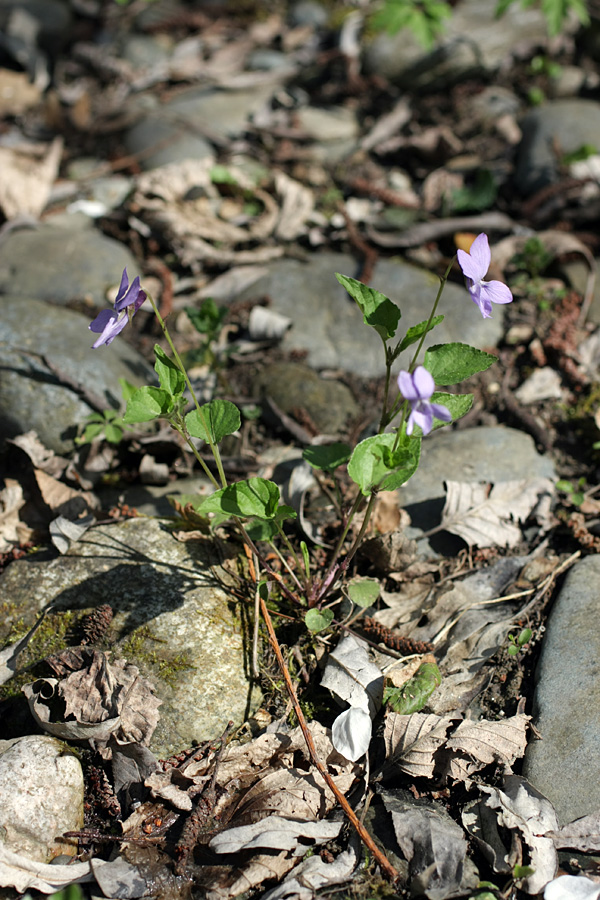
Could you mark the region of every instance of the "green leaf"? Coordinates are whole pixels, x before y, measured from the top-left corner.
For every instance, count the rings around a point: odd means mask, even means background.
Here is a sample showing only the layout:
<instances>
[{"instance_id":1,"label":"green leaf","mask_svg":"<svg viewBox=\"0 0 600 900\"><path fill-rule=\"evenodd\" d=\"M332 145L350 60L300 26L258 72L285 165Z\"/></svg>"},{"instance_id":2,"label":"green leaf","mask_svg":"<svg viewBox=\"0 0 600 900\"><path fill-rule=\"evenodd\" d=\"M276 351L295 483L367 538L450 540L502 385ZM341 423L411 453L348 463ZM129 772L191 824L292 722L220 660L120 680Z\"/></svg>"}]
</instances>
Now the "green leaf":
<instances>
[{"instance_id":1,"label":"green leaf","mask_svg":"<svg viewBox=\"0 0 600 900\"><path fill-rule=\"evenodd\" d=\"M191 436L215 444L220 442L225 436L233 433L239 429L241 425L240 411L236 405L226 400L216 399L200 407L200 412L196 409L189 412L185 417L186 428Z\"/></svg>"},{"instance_id":2,"label":"green leaf","mask_svg":"<svg viewBox=\"0 0 600 900\"><path fill-rule=\"evenodd\" d=\"M498 191L498 186L492 172L488 169L479 169L472 184L453 191L451 200L454 213L462 213L471 211L481 212L491 207L495 202Z\"/></svg>"},{"instance_id":3,"label":"green leaf","mask_svg":"<svg viewBox=\"0 0 600 900\"><path fill-rule=\"evenodd\" d=\"M396 713L407 715L420 711L426 704L429 698L437 687L441 684L442 679L438 666L433 663L423 663L418 669L414 676L400 688L389 687L384 690L383 701Z\"/></svg>"},{"instance_id":4,"label":"green leaf","mask_svg":"<svg viewBox=\"0 0 600 900\"><path fill-rule=\"evenodd\" d=\"M210 512L245 517L255 517L261 519L273 519L277 516L280 493L278 486L273 482L257 477L243 481L237 482L212 494L203 501L198 510L204 515Z\"/></svg>"},{"instance_id":5,"label":"green leaf","mask_svg":"<svg viewBox=\"0 0 600 900\"><path fill-rule=\"evenodd\" d=\"M381 588L378 581L370 579L354 579L348 583L348 594L353 603L363 608L367 608L375 603L379 596Z\"/></svg>"},{"instance_id":6,"label":"green leaf","mask_svg":"<svg viewBox=\"0 0 600 900\"><path fill-rule=\"evenodd\" d=\"M238 183L236 178L226 166L217 164L212 167L209 174L211 182L215 184L222 184L237 185Z\"/></svg>"},{"instance_id":7,"label":"green leaf","mask_svg":"<svg viewBox=\"0 0 600 900\"><path fill-rule=\"evenodd\" d=\"M105 427L105 436L106 440L110 443L119 444L123 436L123 430L119 426L112 423L108 423Z\"/></svg>"},{"instance_id":8,"label":"green leaf","mask_svg":"<svg viewBox=\"0 0 600 900\"><path fill-rule=\"evenodd\" d=\"M452 385L458 383L476 373L487 369L497 361L497 357L463 343L450 343L432 346L425 353L424 365L433 377L436 384L441 385Z\"/></svg>"},{"instance_id":9,"label":"green leaf","mask_svg":"<svg viewBox=\"0 0 600 900\"><path fill-rule=\"evenodd\" d=\"M171 396L163 389L150 386L143 386L135 391L128 401L126 410L123 420L126 424L130 424L148 421L168 414L173 409L173 401Z\"/></svg>"},{"instance_id":10,"label":"green leaf","mask_svg":"<svg viewBox=\"0 0 600 900\"><path fill-rule=\"evenodd\" d=\"M411 345L417 342L422 336L430 331L444 320L444 316L442 315L434 316L428 328L428 320L421 322L416 325L409 328L405 336L400 343L397 349L396 355L397 355Z\"/></svg>"},{"instance_id":11,"label":"green leaf","mask_svg":"<svg viewBox=\"0 0 600 900\"><path fill-rule=\"evenodd\" d=\"M431 402L440 404L446 407L452 416L452 422L456 421L467 413L471 409L474 398L474 394L463 394L455 395L445 392L434 392L431 398ZM438 419L434 417L433 424L431 431L435 431L447 425L451 424ZM414 426L413 435L421 436L422 432L419 426Z\"/></svg>"},{"instance_id":12,"label":"green leaf","mask_svg":"<svg viewBox=\"0 0 600 900\"><path fill-rule=\"evenodd\" d=\"M329 626L334 618L334 612L330 609L325 609L321 611L315 609L311 609L307 611L305 618L305 624L310 631L314 633L321 631Z\"/></svg>"},{"instance_id":13,"label":"green leaf","mask_svg":"<svg viewBox=\"0 0 600 900\"><path fill-rule=\"evenodd\" d=\"M199 333L211 335L216 334L220 327L228 311L226 307L219 307L212 297L208 297L202 303L199 310L194 307L185 307L185 311L193 326Z\"/></svg>"},{"instance_id":14,"label":"green leaf","mask_svg":"<svg viewBox=\"0 0 600 900\"><path fill-rule=\"evenodd\" d=\"M118 380L121 387L122 395L123 400L126 402L132 397L136 390L136 387L125 379L120 377Z\"/></svg>"},{"instance_id":15,"label":"green leaf","mask_svg":"<svg viewBox=\"0 0 600 900\"><path fill-rule=\"evenodd\" d=\"M314 468L327 471L331 471L349 460L353 449L349 445L339 442L325 445L315 445L306 447L302 454L304 459Z\"/></svg>"},{"instance_id":16,"label":"green leaf","mask_svg":"<svg viewBox=\"0 0 600 900\"><path fill-rule=\"evenodd\" d=\"M364 322L374 328L384 341L394 337L401 315L400 309L381 293L352 278L336 273L336 277L339 282L356 302L363 314Z\"/></svg>"},{"instance_id":17,"label":"green leaf","mask_svg":"<svg viewBox=\"0 0 600 900\"><path fill-rule=\"evenodd\" d=\"M269 542L274 538L277 533L277 528L273 519L267 520L254 519L245 524L245 529L250 538L254 542Z\"/></svg>"},{"instance_id":18,"label":"green leaf","mask_svg":"<svg viewBox=\"0 0 600 900\"><path fill-rule=\"evenodd\" d=\"M179 397L183 392L185 388L185 379L183 374L176 364L164 351L157 343L154 348L156 360L154 368L158 376L161 388L173 397Z\"/></svg>"},{"instance_id":19,"label":"green leaf","mask_svg":"<svg viewBox=\"0 0 600 900\"><path fill-rule=\"evenodd\" d=\"M393 490L405 483L415 472L419 463L421 439L413 435L407 444L394 452L394 466L392 470L385 460L390 461L390 455L396 438L395 434L389 433L368 438L358 444L355 448L348 466L348 474L359 487L364 495L368 495L375 490Z\"/></svg>"},{"instance_id":20,"label":"green leaf","mask_svg":"<svg viewBox=\"0 0 600 900\"><path fill-rule=\"evenodd\" d=\"M571 482L567 480L561 480L556 481L556 488L560 491L568 494L572 494L574 492L574 488Z\"/></svg>"}]
</instances>

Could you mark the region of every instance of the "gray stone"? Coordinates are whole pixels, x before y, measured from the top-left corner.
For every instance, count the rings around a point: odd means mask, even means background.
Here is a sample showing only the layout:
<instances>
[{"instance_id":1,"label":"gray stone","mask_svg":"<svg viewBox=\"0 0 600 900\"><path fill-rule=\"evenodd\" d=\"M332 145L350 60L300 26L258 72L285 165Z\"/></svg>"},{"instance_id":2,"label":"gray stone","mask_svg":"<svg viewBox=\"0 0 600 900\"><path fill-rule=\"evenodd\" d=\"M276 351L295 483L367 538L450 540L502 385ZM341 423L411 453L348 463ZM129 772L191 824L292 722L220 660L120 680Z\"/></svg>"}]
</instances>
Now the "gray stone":
<instances>
[{"instance_id":1,"label":"gray stone","mask_svg":"<svg viewBox=\"0 0 600 900\"><path fill-rule=\"evenodd\" d=\"M96 307L107 305L106 292L112 286L118 286L123 268L128 267L130 278L136 274L136 264L128 249L116 241L103 235L91 226L82 228L80 218L60 228L57 224L47 224L35 229L14 230L0 244L0 293L46 300L55 304L63 304L75 300L91 300Z\"/></svg>"},{"instance_id":2,"label":"gray stone","mask_svg":"<svg viewBox=\"0 0 600 900\"><path fill-rule=\"evenodd\" d=\"M140 120L128 130L125 136L125 143L130 153L145 153L140 159L141 165L147 170L174 162L180 162L186 159L203 159L211 156L213 151L209 141L213 138L220 141L236 137L246 128L252 115L260 109L273 93L273 86L255 86L251 89L228 91L211 88L193 88L185 91L163 105L146 112Z\"/></svg>"},{"instance_id":3,"label":"gray stone","mask_svg":"<svg viewBox=\"0 0 600 900\"><path fill-rule=\"evenodd\" d=\"M289 16L290 24L294 26L310 26L318 28L324 27L327 23L328 19L328 13L324 6L314 0L299 0L299 2L294 3L290 10Z\"/></svg>"},{"instance_id":4,"label":"gray stone","mask_svg":"<svg viewBox=\"0 0 600 900\"><path fill-rule=\"evenodd\" d=\"M7 26L11 16L15 10L23 10L37 21L40 29L38 39L41 45L55 52L63 46L69 39L72 22L72 14L68 4L59 0L0 0L0 27L6 35Z\"/></svg>"},{"instance_id":5,"label":"gray stone","mask_svg":"<svg viewBox=\"0 0 600 900\"><path fill-rule=\"evenodd\" d=\"M568 100L558 100L549 102L530 111L521 123L523 136L519 149L515 180L520 191L527 194L537 191L557 180L559 176L560 154L571 153L588 144L600 150L600 103L590 100L573 98Z\"/></svg>"},{"instance_id":6,"label":"gray stone","mask_svg":"<svg viewBox=\"0 0 600 900\"><path fill-rule=\"evenodd\" d=\"M327 108L309 107L303 107L297 111L296 116L301 130L310 135L315 143L310 149L313 159L332 165L347 156L355 150L359 132L359 125L354 111L344 107L331 107Z\"/></svg>"},{"instance_id":7,"label":"gray stone","mask_svg":"<svg viewBox=\"0 0 600 900\"><path fill-rule=\"evenodd\" d=\"M0 741L0 836L6 848L38 862L49 863L56 857L66 854L73 855L76 846L55 840L65 832L83 828L83 774L79 761L64 743L50 736L32 735L9 741Z\"/></svg>"},{"instance_id":8,"label":"gray stone","mask_svg":"<svg viewBox=\"0 0 600 900\"><path fill-rule=\"evenodd\" d=\"M356 273L356 260L348 255L325 252L314 255L305 263L289 259L275 261L268 266L268 273L240 294L239 300L268 296L272 299L271 308L292 320L293 326L286 334L282 343L286 350L308 350L308 364L315 368L339 368L368 378L384 374L385 366L381 340L374 330L363 324L363 317L355 303L335 278L335 272L354 277ZM439 286L439 280L434 275L401 261L379 260L370 284L400 306L402 313L398 334L428 317ZM449 341L460 341L479 347L493 347L502 335L503 307L494 307L493 319L483 320L465 288L449 282L444 289L438 312L446 314L446 320L429 335L425 345ZM401 357L396 369L406 360L406 354Z\"/></svg>"},{"instance_id":9,"label":"gray stone","mask_svg":"<svg viewBox=\"0 0 600 900\"><path fill-rule=\"evenodd\" d=\"M456 6L431 51L426 51L407 27L393 35L383 32L377 35L367 50L366 62L370 70L387 78L398 85L412 89L439 89L468 77L493 73L515 53L521 41L544 45L547 41L547 29L544 17L538 8L522 9L521 4L512 4L500 19L495 19L496 0L464 0Z\"/></svg>"},{"instance_id":10,"label":"gray stone","mask_svg":"<svg viewBox=\"0 0 600 900\"><path fill-rule=\"evenodd\" d=\"M310 368L301 364L281 362L267 367L259 376L256 386L262 396L266 395L275 402L284 413L293 413L296 408L305 409L320 432L330 434L335 433L341 429L348 419L358 414L359 408L348 387L340 382L322 378Z\"/></svg>"},{"instance_id":11,"label":"gray stone","mask_svg":"<svg viewBox=\"0 0 600 900\"><path fill-rule=\"evenodd\" d=\"M537 671L534 707L534 723L541 735L541 740L532 740L527 747L524 772L529 781L554 804L561 825L582 816L597 812L600 807L600 745L599 734L600 708L600 633L596 626L598 611L598 584L600 577L600 556L589 556L578 562L569 573L551 610L546 626L546 632Z\"/></svg>"},{"instance_id":12,"label":"gray stone","mask_svg":"<svg viewBox=\"0 0 600 900\"><path fill-rule=\"evenodd\" d=\"M144 70L166 62L172 57L173 49L173 43L167 34L148 35L136 34L127 34L124 39L121 56L135 67Z\"/></svg>"},{"instance_id":13,"label":"gray stone","mask_svg":"<svg viewBox=\"0 0 600 900\"><path fill-rule=\"evenodd\" d=\"M412 525L406 532L408 538L418 539L422 533L439 525L445 500L444 480L475 482L483 481L493 483L500 481L539 477L557 478L551 458L539 454L531 437L520 431L502 426L486 426L454 431L442 429L423 439L420 464L416 474L398 491L400 503L411 516ZM437 535L428 544L424 541L419 542L419 550L431 549L432 553L456 551L458 546L465 546L459 538Z\"/></svg>"},{"instance_id":14,"label":"gray stone","mask_svg":"<svg viewBox=\"0 0 600 900\"><path fill-rule=\"evenodd\" d=\"M142 674L155 684L157 695L164 701L159 710L160 720L149 748L159 757L166 757L196 741L220 735L230 718L239 723L258 702L259 691L252 691L245 672L246 654L244 622L232 612L233 599L224 584L230 583L209 541L178 542L160 521L139 518L91 529L65 556L49 561L25 559L11 565L2 577L2 596L9 597L25 621L32 622L42 607L52 602L57 610L87 610L108 602L114 610L112 652L139 667Z\"/></svg>"},{"instance_id":15,"label":"gray stone","mask_svg":"<svg viewBox=\"0 0 600 900\"><path fill-rule=\"evenodd\" d=\"M116 408L121 404L122 391L118 379L124 378L137 386L155 381L154 374L143 358L121 338L107 347L91 350L93 336L88 329L90 318L73 311L21 296L0 296L0 340L2 347L2 365L0 369L0 431L5 439L35 428L44 445L60 454L71 452L77 428L93 410L68 384L61 383L56 373L37 354L44 356L56 370L75 383L88 387L99 399Z\"/></svg>"}]
</instances>

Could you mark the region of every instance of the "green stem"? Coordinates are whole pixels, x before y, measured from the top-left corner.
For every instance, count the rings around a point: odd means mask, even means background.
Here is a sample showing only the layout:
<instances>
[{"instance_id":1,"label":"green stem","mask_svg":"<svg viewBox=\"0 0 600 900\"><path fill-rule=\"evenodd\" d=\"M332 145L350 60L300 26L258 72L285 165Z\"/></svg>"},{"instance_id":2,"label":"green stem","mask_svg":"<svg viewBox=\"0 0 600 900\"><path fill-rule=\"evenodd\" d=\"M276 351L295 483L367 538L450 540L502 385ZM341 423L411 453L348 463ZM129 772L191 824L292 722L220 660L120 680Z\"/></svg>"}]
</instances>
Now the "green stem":
<instances>
[{"instance_id":1,"label":"green stem","mask_svg":"<svg viewBox=\"0 0 600 900\"><path fill-rule=\"evenodd\" d=\"M414 355L409 367L408 371L412 374L415 367L416 361L420 353L437 309L443 290L453 266L455 257L453 257L450 262L443 276L440 277L440 285L425 329L419 341Z\"/></svg>"},{"instance_id":2,"label":"green stem","mask_svg":"<svg viewBox=\"0 0 600 900\"><path fill-rule=\"evenodd\" d=\"M197 398L185 367L171 338L168 328L159 311L156 304L151 295L147 294L147 297L151 305L166 339L172 352L175 361L179 369L183 375L188 389L198 412L207 436L206 440L214 457L222 487L226 487L228 483L225 474L218 447L211 439L208 424Z\"/></svg>"},{"instance_id":3,"label":"green stem","mask_svg":"<svg viewBox=\"0 0 600 900\"><path fill-rule=\"evenodd\" d=\"M352 522L354 516L358 510L363 499L363 495L359 492L356 497L351 509L348 515L347 520L333 552L331 563L325 575L320 583L321 587L324 585L329 586L330 579L336 565L340 553ZM317 593L319 601L324 594L320 595ZM310 606L310 598L309 599Z\"/></svg>"},{"instance_id":4,"label":"green stem","mask_svg":"<svg viewBox=\"0 0 600 900\"><path fill-rule=\"evenodd\" d=\"M279 535L283 541L286 547L293 557L295 564L299 572L304 571L304 566L300 561L294 549L294 548L279 522L275 520L275 524ZM297 586L301 591L306 589L306 585L303 589L298 579L284 560L283 556L280 556L286 567L293 578ZM276 549L274 544L271 545Z\"/></svg>"},{"instance_id":5,"label":"green stem","mask_svg":"<svg viewBox=\"0 0 600 900\"><path fill-rule=\"evenodd\" d=\"M344 561L344 565L347 566L352 559L361 543L368 526L373 510L376 497L376 493L372 493L369 499L367 507L365 511L364 519L359 532Z\"/></svg>"},{"instance_id":6,"label":"green stem","mask_svg":"<svg viewBox=\"0 0 600 900\"><path fill-rule=\"evenodd\" d=\"M181 435L188 445L192 452L216 490L220 490L220 485L202 458L190 437L184 428L172 421L171 422L172 427Z\"/></svg>"}]
</instances>

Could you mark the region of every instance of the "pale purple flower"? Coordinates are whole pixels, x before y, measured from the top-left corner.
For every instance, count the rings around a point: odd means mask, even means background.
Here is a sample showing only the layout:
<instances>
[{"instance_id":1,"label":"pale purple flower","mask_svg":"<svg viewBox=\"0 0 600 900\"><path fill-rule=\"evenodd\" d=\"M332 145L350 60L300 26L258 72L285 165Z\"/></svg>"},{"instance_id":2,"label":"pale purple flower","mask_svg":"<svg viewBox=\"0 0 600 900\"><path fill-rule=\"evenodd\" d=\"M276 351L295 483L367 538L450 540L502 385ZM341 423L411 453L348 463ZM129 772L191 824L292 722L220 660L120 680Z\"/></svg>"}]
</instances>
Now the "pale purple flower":
<instances>
[{"instance_id":1,"label":"pale purple flower","mask_svg":"<svg viewBox=\"0 0 600 900\"><path fill-rule=\"evenodd\" d=\"M513 298L511 291L506 285L497 280L485 281L483 277L487 274L491 260L491 254L486 233L481 233L474 240L468 253L460 249L457 252L458 262L468 282L468 289L473 300L479 308L484 319L492 316L492 303L505 304L512 302Z\"/></svg>"},{"instance_id":2,"label":"pale purple flower","mask_svg":"<svg viewBox=\"0 0 600 900\"><path fill-rule=\"evenodd\" d=\"M130 285L126 267L123 272L120 285L113 309L106 309L101 311L88 327L92 332L101 334L92 346L94 350L104 344L108 346L125 327L128 322L135 314L146 299L146 294L140 287L140 280L138 275Z\"/></svg>"},{"instance_id":3,"label":"pale purple flower","mask_svg":"<svg viewBox=\"0 0 600 900\"><path fill-rule=\"evenodd\" d=\"M400 371L398 378L398 384L401 395L409 402L411 410L408 418L406 432L410 436L415 425L420 427L425 436L432 430L434 417L445 422L452 422L452 415L446 407L440 404L429 402L435 388L434 380L429 371L422 366L417 366L412 374L407 371Z\"/></svg>"}]
</instances>

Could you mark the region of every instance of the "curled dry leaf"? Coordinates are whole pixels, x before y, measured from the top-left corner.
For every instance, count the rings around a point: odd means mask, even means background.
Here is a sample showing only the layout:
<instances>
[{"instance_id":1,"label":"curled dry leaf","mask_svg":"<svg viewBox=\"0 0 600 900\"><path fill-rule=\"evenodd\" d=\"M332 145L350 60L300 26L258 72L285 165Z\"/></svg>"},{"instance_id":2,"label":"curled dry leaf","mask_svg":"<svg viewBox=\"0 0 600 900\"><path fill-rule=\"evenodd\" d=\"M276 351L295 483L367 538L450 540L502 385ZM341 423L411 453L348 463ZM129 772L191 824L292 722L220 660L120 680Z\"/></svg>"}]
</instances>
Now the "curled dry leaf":
<instances>
[{"instance_id":1,"label":"curled dry leaf","mask_svg":"<svg viewBox=\"0 0 600 900\"><path fill-rule=\"evenodd\" d=\"M100 743L107 742L112 734L122 743L134 742L148 745L158 721L158 707L161 702L154 696L152 684L139 675L139 670L122 660L109 664L106 654L83 646L50 661L56 673L66 675L61 679L41 679L23 688L33 716L44 729L55 736L73 740L92 739Z\"/></svg>"},{"instance_id":2,"label":"curled dry leaf","mask_svg":"<svg viewBox=\"0 0 600 900\"><path fill-rule=\"evenodd\" d=\"M0 553L6 552L14 543L18 543L21 539L22 530L25 526L20 522L19 511L25 504L22 487L16 480L8 478L4 482L5 486L0 492Z\"/></svg>"},{"instance_id":3,"label":"curled dry leaf","mask_svg":"<svg viewBox=\"0 0 600 900\"><path fill-rule=\"evenodd\" d=\"M60 476L67 467L69 463L67 459L58 456L51 450L46 447L39 438L35 429L31 431L21 434L12 439L7 439L7 442L15 445L25 452L35 467L54 477Z\"/></svg>"},{"instance_id":4,"label":"curled dry leaf","mask_svg":"<svg viewBox=\"0 0 600 900\"><path fill-rule=\"evenodd\" d=\"M365 644L350 634L341 640L335 650L331 652L322 679L322 686L330 690L343 701L347 702L350 706L359 707L373 717L382 704L383 678L380 670L370 658Z\"/></svg>"},{"instance_id":5,"label":"curled dry leaf","mask_svg":"<svg viewBox=\"0 0 600 900\"><path fill-rule=\"evenodd\" d=\"M321 844L337 837L343 824L342 820L337 822L319 821L304 821L273 815L249 825L230 828L212 838L209 845L210 849L219 854L240 852L241 850L268 849L291 851L294 856L305 855L308 846Z\"/></svg>"},{"instance_id":6,"label":"curled dry leaf","mask_svg":"<svg viewBox=\"0 0 600 900\"><path fill-rule=\"evenodd\" d=\"M318 855L311 856L301 862L290 876L263 896L263 900L313 900L317 891L327 887L344 883L351 878L359 859L355 843L351 843L350 847L345 851L339 854L332 863L328 863Z\"/></svg>"},{"instance_id":7,"label":"curled dry leaf","mask_svg":"<svg viewBox=\"0 0 600 900\"><path fill-rule=\"evenodd\" d=\"M0 205L7 219L13 219L20 215L28 214L38 218L47 203L51 188L57 176L63 149L62 139L57 137L50 145L29 143L14 147L0 146Z\"/></svg>"},{"instance_id":8,"label":"curled dry leaf","mask_svg":"<svg viewBox=\"0 0 600 900\"><path fill-rule=\"evenodd\" d=\"M477 871L467 856L467 845L462 828L455 823L444 809L433 801L417 805L413 797L407 792L382 790L381 794L385 807L391 814L396 837L403 854L409 863L409 873L411 877L411 892L417 895L424 895L431 900L443 900L466 893L477 885L479 879Z\"/></svg>"},{"instance_id":9,"label":"curled dry leaf","mask_svg":"<svg viewBox=\"0 0 600 900\"><path fill-rule=\"evenodd\" d=\"M527 893L538 894L551 879L555 876L558 864L557 852L551 838L546 836L546 832L556 832L558 825L557 816L550 801L533 788L523 777L510 775L505 778L503 790L483 784L479 786L481 791L489 795L485 802L488 807L496 811L498 825L510 833L515 830L520 833L529 850L529 859L527 863L534 870L533 874L523 880L522 886Z\"/></svg>"},{"instance_id":10,"label":"curled dry leaf","mask_svg":"<svg viewBox=\"0 0 600 900\"><path fill-rule=\"evenodd\" d=\"M18 641L0 651L0 685L5 683L14 675L16 668L16 663L18 655L27 645L43 621L46 614L50 608L46 608L25 636Z\"/></svg>"},{"instance_id":11,"label":"curled dry leaf","mask_svg":"<svg viewBox=\"0 0 600 900\"><path fill-rule=\"evenodd\" d=\"M494 546L514 547L522 540L521 530L516 523L524 521L535 512L543 498L553 496L555 489L551 478L532 478L522 480L499 482L494 485L479 483L447 481L446 485L447 495L442 515L441 527L463 538L469 546L489 547Z\"/></svg>"},{"instance_id":12,"label":"curled dry leaf","mask_svg":"<svg viewBox=\"0 0 600 900\"><path fill-rule=\"evenodd\" d=\"M510 767L516 760L524 755L527 742L527 727L531 717L524 714L518 714L509 718L495 721L483 720L478 721L466 720L462 721L447 740L445 748L454 755L449 761L447 772L454 780L466 780L473 772L477 771L483 766L496 761Z\"/></svg>"},{"instance_id":13,"label":"curled dry leaf","mask_svg":"<svg viewBox=\"0 0 600 900\"><path fill-rule=\"evenodd\" d=\"M53 864L45 864L13 852L0 841L0 887L14 887L18 891L36 890L46 894L52 894L71 884L94 881L89 862L80 862L67 865Z\"/></svg>"}]
</instances>

